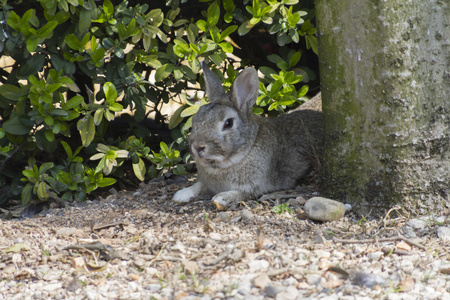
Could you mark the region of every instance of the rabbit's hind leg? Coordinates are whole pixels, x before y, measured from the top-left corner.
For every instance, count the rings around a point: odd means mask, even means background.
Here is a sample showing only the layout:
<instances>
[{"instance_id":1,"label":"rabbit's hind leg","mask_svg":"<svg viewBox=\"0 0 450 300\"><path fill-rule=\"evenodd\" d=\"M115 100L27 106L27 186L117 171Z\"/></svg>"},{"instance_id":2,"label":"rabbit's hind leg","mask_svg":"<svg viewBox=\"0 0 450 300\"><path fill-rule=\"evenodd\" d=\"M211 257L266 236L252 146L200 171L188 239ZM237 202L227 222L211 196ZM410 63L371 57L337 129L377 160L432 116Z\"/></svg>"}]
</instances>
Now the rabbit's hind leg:
<instances>
[{"instance_id":1,"label":"rabbit's hind leg","mask_svg":"<svg viewBox=\"0 0 450 300\"><path fill-rule=\"evenodd\" d=\"M247 199L247 195L241 191L237 190L229 190L231 191L222 192L217 194L213 197L211 201L216 207L219 210L235 209L241 200L242 201L243 201Z\"/></svg>"}]
</instances>

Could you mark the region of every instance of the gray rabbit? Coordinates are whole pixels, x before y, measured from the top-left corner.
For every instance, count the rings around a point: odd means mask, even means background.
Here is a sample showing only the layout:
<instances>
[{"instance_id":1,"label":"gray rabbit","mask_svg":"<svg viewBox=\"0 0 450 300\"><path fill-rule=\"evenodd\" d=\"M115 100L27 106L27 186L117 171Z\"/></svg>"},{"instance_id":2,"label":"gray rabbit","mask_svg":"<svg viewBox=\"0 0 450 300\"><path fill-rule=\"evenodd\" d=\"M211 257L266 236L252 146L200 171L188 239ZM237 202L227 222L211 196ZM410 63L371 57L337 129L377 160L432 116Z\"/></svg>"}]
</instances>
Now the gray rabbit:
<instances>
[{"instance_id":1,"label":"gray rabbit","mask_svg":"<svg viewBox=\"0 0 450 300\"><path fill-rule=\"evenodd\" d=\"M251 67L246 69L236 78L230 94L226 94L219 80L203 62L202 66L206 84L206 93L210 103L201 107L193 118L192 129L188 141L198 169L198 182L191 186L178 191L173 197L173 201L181 203L190 201L196 197L213 197L212 202L220 211L234 206L240 201L274 191L293 188L301 177L305 176L312 166L318 162L317 158L321 151L322 135L322 112L310 109L300 109L276 118L266 118L252 114L252 107L257 99L259 86L257 71ZM321 107L320 94L307 105L314 107Z\"/></svg>"}]
</instances>

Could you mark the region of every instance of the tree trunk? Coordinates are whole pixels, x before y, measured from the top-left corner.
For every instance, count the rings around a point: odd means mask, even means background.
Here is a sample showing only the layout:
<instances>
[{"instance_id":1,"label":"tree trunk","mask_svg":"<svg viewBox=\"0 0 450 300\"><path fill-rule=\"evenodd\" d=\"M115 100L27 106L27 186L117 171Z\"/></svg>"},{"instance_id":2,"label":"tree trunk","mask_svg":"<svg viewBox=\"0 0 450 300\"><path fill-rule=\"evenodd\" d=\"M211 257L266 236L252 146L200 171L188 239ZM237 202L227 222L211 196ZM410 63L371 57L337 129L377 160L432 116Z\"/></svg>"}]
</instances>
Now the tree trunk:
<instances>
[{"instance_id":1,"label":"tree trunk","mask_svg":"<svg viewBox=\"0 0 450 300\"><path fill-rule=\"evenodd\" d=\"M432 213L449 206L450 176L450 2L446 0L390 0L380 1L358 0L316 0L316 10L318 26L320 71L322 87L325 139L323 162L322 192L326 195L357 206L361 213L376 210L382 212L396 204L412 214Z\"/></svg>"}]
</instances>

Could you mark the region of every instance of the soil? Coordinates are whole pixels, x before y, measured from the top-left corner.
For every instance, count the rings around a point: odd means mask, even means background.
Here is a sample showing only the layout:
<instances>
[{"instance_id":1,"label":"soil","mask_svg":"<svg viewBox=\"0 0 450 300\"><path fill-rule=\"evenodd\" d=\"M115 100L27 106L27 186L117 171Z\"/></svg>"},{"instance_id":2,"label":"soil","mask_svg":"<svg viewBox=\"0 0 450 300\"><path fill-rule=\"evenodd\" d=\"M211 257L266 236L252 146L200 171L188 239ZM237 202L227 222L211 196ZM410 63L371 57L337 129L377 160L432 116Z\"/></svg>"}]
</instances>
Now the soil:
<instances>
[{"instance_id":1,"label":"soil","mask_svg":"<svg viewBox=\"0 0 450 300\"><path fill-rule=\"evenodd\" d=\"M167 180L142 184L136 191L112 191L109 196L90 201L70 203L63 208L50 207L32 218L0 220L0 299L271 299L450 299L450 248L446 238L437 238L436 229L444 227L446 220L427 219L423 226L413 226L403 217L392 218L390 211L384 218L371 219L349 212L342 220L324 223L308 220L301 209L306 200L320 193L315 183L303 184L293 191L288 191L290 198L274 197L261 201L247 201L234 211L219 212L205 199L182 205L169 201L176 191L192 182L180 184ZM279 214L273 212L273 206L287 201L292 210Z\"/></svg>"}]
</instances>

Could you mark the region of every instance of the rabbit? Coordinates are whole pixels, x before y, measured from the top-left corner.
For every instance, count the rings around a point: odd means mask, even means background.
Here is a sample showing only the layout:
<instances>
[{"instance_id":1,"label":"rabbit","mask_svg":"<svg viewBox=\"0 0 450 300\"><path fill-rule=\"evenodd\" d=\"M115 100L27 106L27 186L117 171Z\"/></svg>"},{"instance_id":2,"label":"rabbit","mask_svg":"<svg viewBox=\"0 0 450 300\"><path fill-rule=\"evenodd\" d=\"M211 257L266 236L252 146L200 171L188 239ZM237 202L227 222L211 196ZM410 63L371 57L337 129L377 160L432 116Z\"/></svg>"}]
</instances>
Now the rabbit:
<instances>
[{"instance_id":1,"label":"rabbit","mask_svg":"<svg viewBox=\"0 0 450 300\"><path fill-rule=\"evenodd\" d=\"M240 201L256 196L275 191L293 188L298 180L307 174L321 150L322 133L322 112L304 108L275 118L267 118L253 114L252 107L255 103L258 95L259 83L257 71L249 66L238 75L232 87L231 93L226 94L219 80L203 61L202 66L206 85L206 94L210 103L201 107L193 118L191 132L188 138L190 149L196 161L199 180L193 185L178 191L173 197L173 201L180 203L188 202L197 197L201 198L214 196L211 201L219 211L234 208ZM320 93L315 102L321 104Z\"/></svg>"}]
</instances>

